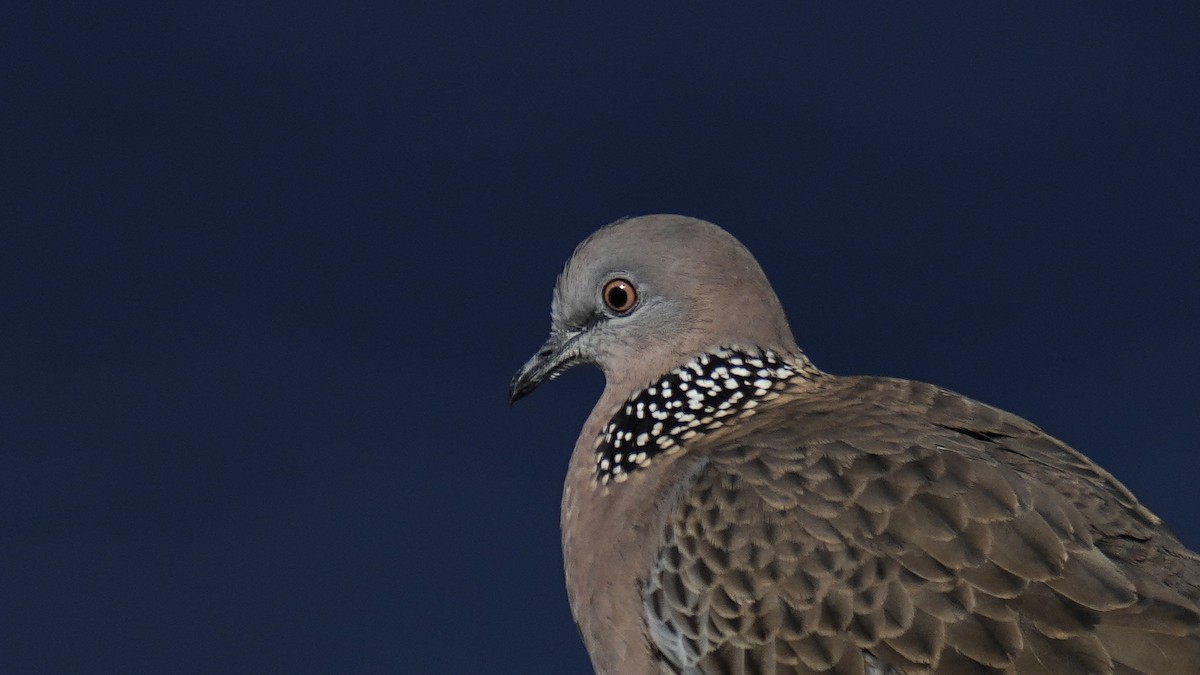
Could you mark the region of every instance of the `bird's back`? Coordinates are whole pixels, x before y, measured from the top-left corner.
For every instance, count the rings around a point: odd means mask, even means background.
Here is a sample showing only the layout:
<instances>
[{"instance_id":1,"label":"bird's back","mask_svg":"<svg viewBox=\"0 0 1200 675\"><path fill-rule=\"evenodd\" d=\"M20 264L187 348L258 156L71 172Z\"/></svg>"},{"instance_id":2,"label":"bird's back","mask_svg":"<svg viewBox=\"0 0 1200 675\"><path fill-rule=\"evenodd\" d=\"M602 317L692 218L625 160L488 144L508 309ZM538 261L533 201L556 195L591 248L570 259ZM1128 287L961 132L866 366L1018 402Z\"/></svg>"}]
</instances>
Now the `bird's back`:
<instances>
[{"instance_id":1,"label":"bird's back","mask_svg":"<svg viewBox=\"0 0 1200 675\"><path fill-rule=\"evenodd\" d=\"M1125 487L1085 457L1018 417L927 384L892 379L823 377L818 385L788 390L746 419L725 425L689 459L701 465L665 512L661 548L643 593L648 631L669 673L777 672L900 673L1179 673L1200 671L1200 562Z\"/></svg>"}]
</instances>

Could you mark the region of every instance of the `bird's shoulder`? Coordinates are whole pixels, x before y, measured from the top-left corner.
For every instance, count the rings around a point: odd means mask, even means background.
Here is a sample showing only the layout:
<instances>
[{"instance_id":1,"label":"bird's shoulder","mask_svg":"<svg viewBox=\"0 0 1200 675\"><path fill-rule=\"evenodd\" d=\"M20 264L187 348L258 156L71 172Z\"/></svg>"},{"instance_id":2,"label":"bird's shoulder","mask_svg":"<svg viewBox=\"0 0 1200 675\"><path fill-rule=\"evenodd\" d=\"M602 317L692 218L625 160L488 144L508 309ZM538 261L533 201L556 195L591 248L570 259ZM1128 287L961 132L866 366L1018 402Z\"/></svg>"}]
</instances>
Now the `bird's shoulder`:
<instances>
[{"instance_id":1,"label":"bird's shoulder","mask_svg":"<svg viewBox=\"0 0 1200 675\"><path fill-rule=\"evenodd\" d=\"M826 376L810 384L803 383L783 391L778 398L699 445L715 471L727 471L740 478L760 482L790 491L788 484L799 473L818 492L835 489L831 483L863 482L888 475L900 483L913 480L929 481L931 489L941 481L954 481L962 472L1013 476L1020 493L1028 483L1050 488L1086 514L1092 528L1103 537L1132 536L1143 540L1165 530L1162 521L1144 506L1119 480L1085 455L1024 418L941 387L918 381L891 378Z\"/></svg>"}]
</instances>

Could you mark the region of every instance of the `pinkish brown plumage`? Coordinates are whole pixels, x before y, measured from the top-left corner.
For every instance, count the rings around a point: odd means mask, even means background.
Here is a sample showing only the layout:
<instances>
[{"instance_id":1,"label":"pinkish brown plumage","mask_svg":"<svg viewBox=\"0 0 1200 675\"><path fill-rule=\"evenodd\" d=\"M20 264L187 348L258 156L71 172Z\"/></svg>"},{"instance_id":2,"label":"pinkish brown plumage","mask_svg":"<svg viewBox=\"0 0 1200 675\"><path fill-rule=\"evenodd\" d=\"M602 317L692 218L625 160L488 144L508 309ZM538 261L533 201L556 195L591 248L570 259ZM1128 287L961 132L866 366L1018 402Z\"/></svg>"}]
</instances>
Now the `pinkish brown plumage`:
<instances>
[{"instance_id":1,"label":"pinkish brown plumage","mask_svg":"<svg viewBox=\"0 0 1200 675\"><path fill-rule=\"evenodd\" d=\"M513 401L569 366L592 362L604 371L607 385L579 437L569 463L562 508L563 547L570 604L597 672L609 675L761 673L917 674L922 673L1192 673L1200 668L1200 557L1189 550L1117 480L1081 454L1021 418L928 384L887 378L833 376L817 370L796 345L779 302L757 263L741 244L715 225L682 216L658 215L618 221L581 243L555 287L551 339L512 381Z\"/></svg>"}]
</instances>

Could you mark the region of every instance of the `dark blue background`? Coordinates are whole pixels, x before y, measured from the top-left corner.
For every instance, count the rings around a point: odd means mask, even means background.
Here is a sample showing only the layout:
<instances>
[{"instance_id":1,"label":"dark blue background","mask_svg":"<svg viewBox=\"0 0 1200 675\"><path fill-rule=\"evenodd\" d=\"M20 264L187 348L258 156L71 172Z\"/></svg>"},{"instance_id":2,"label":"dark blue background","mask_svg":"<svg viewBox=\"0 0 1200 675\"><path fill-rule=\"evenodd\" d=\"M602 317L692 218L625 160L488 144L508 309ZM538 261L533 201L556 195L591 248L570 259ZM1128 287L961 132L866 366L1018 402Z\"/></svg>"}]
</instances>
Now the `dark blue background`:
<instances>
[{"instance_id":1,"label":"dark blue background","mask_svg":"<svg viewBox=\"0 0 1200 675\"><path fill-rule=\"evenodd\" d=\"M681 211L728 227L759 255L813 360L830 372L884 374L933 381L1027 416L1116 473L1193 546L1200 546L1196 493L1200 297L1200 6L1195 3L938 3L921 8L763 3L718 9L691 2L509 4L204 2L39 4L37 10L0 10L0 225L0 526L0 669L4 672L588 672L567 607L558 550L558 498L570 446L602 383L596 371L570 374L509 411L503 396L510 376L544 339L553 278L576 242L596 227L625 214Z\"/></svg>"}]
</instances>

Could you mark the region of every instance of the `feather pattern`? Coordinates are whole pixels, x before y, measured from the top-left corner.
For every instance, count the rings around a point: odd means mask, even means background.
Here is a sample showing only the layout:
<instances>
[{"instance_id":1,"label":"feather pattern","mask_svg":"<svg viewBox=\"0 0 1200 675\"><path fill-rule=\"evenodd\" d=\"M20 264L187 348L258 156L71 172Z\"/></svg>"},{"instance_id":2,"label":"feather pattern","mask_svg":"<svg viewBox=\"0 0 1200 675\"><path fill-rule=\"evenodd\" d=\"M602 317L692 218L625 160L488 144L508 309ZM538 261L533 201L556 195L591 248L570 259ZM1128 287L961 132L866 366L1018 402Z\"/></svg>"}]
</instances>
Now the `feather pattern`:
<instances>
[{"instance_id":1,"label":"feather pattern","mask_svg":"<svg viewBox=\"0 0 1200 675\"><path fill-rule=\"evenodd\" d=\"M818 387L797 387L759 409L759 415L715 432L687 458L701 467L662 514L657 555L642 590L649 638L672 672L706 674L737 672L814 673L1167 673L1200 663L1199 617L1200 563L1119 482L1075 451L1021 419L931 385L879 378L822 378Z\"/></svg>"}]
</instances>

